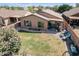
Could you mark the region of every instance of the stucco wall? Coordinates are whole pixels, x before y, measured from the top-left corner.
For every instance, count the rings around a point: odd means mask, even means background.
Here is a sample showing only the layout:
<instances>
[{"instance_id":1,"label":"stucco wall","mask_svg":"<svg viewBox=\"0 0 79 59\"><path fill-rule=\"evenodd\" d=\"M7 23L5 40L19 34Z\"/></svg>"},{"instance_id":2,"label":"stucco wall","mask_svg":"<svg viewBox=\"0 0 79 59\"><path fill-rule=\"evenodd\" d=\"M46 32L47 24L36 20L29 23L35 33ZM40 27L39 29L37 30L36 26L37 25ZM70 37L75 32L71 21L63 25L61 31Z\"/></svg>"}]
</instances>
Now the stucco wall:
<instances>
[{"instance_id":1,"label":"stucco wall","mask_svg":"<svg viewBox=\"0 0 79 59\"><path fill-rule=\"evenodd\" d=\"M24 27L24 20L30 20L32 24L32 28L38 28L38 21L44 22L44 28L42 29L47 29L48 27L48 21L39 17L34 15L31 15L26 17L20 18L22 19L21 22L21 27Z\"/></svg>"},{"instance_id":2,"label":"stucco wall","mask_svg":"<svg viewBox=\"0 0 79 59\"><path fill-rule=\"evenodd\" d=\"M10 19L8 18L7 17L4 21L6 26L10 23Z\"/></svg>"}]
</instances>

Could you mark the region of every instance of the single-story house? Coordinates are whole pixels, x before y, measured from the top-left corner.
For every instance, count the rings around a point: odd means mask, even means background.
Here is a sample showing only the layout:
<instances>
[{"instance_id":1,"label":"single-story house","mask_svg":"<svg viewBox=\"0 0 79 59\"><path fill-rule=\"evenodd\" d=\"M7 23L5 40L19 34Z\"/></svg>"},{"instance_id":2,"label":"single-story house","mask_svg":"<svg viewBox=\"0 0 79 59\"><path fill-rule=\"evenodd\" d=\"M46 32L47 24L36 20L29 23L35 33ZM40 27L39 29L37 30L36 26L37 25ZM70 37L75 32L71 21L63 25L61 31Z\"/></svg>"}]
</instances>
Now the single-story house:
<instances>
[{"instance_id":1,"label":"single-story house","mask_svg":"<svg viewBox=\"0 0 79 59\"><path fill-rule=\"evenodd\" d=\"M54 11L48 9L44 10L40 11L42 12L32 13L25 10L0 10L0 14L2 21L3 19L4 26L8 27L8 26L12 27L12 26L18 29L19 27L21 31L22 28L23 29L27 29L31 30L29 29L40 30L47 30L54 29L54 28L60 31L61 30L63 29L63 19L61 15L61 14L58 13Z\"/></svg>"},{"instance_id":2,"label":"single-story house","mask_svg":"<svg viewBox=\"0 0 79 59\"><path fill-rule=\"evenodd\" d=\"M5 26L7 26L13 23L17 23L16 22L21 20L19 18L24 16L25 14L29 14L31 13L24 10L11 10L1 9L0 12L0 19L3 19Z\"/></svg>"},{"instance_id":3,"label":"single-story house","mask_svg":"<svg viewBox=\"0 0 79 59\"><path fill-rule=\"evenodd\" d=\"M79 7L71 9L69 11L65 11L63 14L63 16L66 20L71 26L75 25L79 26Z\"/></svg>"}]
</instances>

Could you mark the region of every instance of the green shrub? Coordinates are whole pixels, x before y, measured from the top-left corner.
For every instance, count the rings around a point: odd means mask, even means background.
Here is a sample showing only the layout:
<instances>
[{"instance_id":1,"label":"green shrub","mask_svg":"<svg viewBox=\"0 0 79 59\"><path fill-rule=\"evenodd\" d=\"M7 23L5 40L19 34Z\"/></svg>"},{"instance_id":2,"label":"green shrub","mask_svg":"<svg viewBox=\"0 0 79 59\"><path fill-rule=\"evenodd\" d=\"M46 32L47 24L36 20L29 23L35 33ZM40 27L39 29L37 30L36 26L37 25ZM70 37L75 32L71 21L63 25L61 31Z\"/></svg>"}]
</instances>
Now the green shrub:
<instances>
[{"instance_id":1,"label":"green shrub","mask_svg":"<svg viewBox=\"0 0 79 59\"><path fill-rule=\"evenodd\" d=\"M20 44L20 39L17 34L17 32L13 29L11 29L7 28L9 29L3 28L5 29L0 29L0 55L6 56L4 55L8 56L9 55L16 55L18 52L20 48L21 42Z\"/></svg>"}]
</instances>

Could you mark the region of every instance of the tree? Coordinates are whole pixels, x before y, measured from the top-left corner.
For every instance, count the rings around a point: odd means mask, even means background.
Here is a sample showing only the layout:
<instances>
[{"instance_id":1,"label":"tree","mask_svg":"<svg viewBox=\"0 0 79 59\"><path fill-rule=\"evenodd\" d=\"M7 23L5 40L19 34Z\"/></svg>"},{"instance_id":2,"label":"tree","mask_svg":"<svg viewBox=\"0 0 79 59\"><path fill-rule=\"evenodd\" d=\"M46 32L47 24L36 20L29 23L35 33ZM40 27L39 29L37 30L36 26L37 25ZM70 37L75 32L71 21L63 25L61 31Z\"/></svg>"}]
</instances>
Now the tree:
<instances>
[{"instance_id":1,"label":"tree","mask_svg":"<svg viewBox=\"0 0 79 59\"><path fill-rule=\"evenodd\" d=\"M9 7L9 9L14 10L24 10L24 8L22 7L17 6L15 7L16 6L13 6Z\"/></svg>"},{"instance_id":2,"label":"tree","mask_svg":"<svg viewBox=\"0 0 79 59\"><path fill-rule=\"evenodd\" d=\"M33 6L28 6L27 9L28 11L33 12Z\"/></svg>"},{"instance_id":3,"label":"tree","mask_svg":"<svg viewBox=\"0 0 79 59\"><path fill-rule=\"evenodd\" d=\"M61 5L60 5L58 9L58 12L63 13L65 11L72 9L73 7L69 5L65 4Z\"/></svg>"},{"instance_id":4,"label":"tree","mask_svg":"<svg viewBox=\"0 0 79 59\"><path fill-rule=\"evenodd\" d=\"M0 6L0 9L4 9L15 10L24 10L24 8L19 6Z\"/></svg>"},{"instance_id":5,"label":"tree","mask_svg":"<svg viewBox=\"0 0 79 59\"><path fill-rule=\"evenodd\" d=\"M43 8L43 6L36 6L38 7L33 6L29 6L28 5L27 10L33 13L41 11Z\"/></svg>"},{"instance_id":6,"label":"tree","mask_svg":"<svg viewBox=\"0 0 79 59\"><path fill-rule=\"evenodd\" d=\"M54 6L49 8L52 10L56 11L57 13L59 6L57 5Z\"/></svg>"},{"instance_id":7,"label":"tree","mask_svg":"<svg viewBox=\"0 0 79 59\"><path fill-rule=\"evenodd\" d=\"M13 8L15 9L13 10L24 10L24 8L22 7L17 6Z\"/></svg>"},{"instance_id":8,"label":"tree","mask_svg":"<svg viewBox=\"0 0 79 59\"><path fill-rule=\"evenodd\" d=\"M4 29L6 28L2 29L1 27L0 32L0 55L7 56L12 55L16 55L18 52L20 48L21 42L20 44L20 39L17 34L17 32L13 29Z\"/></svg>"},{"instance_id":9,"label":"tree","mask_svg":"<svg viewBox=\"0 0 79 59\"><path fill-rule=\"evenodd\" d=\"M2 8L6 9L9 9L9 6L0 6L1 10Z\"/></svg>"},{"instance_id":10,"label":"tree","mask_svg":"<svg viewBox=\"0 0 79 59\"><path fill-rule=\"evenodd\" d=\"M79 3L76 3L76 7L79 7Z\"/></svg>"}]
</instances>

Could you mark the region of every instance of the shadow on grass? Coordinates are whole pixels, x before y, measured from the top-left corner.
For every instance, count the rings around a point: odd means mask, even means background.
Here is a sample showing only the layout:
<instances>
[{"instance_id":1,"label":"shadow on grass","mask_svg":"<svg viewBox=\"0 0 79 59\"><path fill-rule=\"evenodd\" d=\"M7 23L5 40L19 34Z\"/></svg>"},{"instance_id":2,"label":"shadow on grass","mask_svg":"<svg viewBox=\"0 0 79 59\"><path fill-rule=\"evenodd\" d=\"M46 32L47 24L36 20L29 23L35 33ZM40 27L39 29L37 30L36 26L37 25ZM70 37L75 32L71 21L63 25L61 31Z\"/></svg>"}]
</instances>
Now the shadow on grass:
<instances>
[{"instance_id":1,"label":"shadow on grass","mask_svg":"<svg viewBox=\"0 0 79 59\"><path fill-rule=\"evenodd\" d=\"M40 31L37 32L25 31L24 31L21 30L17 32L22 32L33 33L46 33L55 34L59 32L57 31L51 31L41 32L43 31L39 32Z\"/></svg>"}]
</instances>

